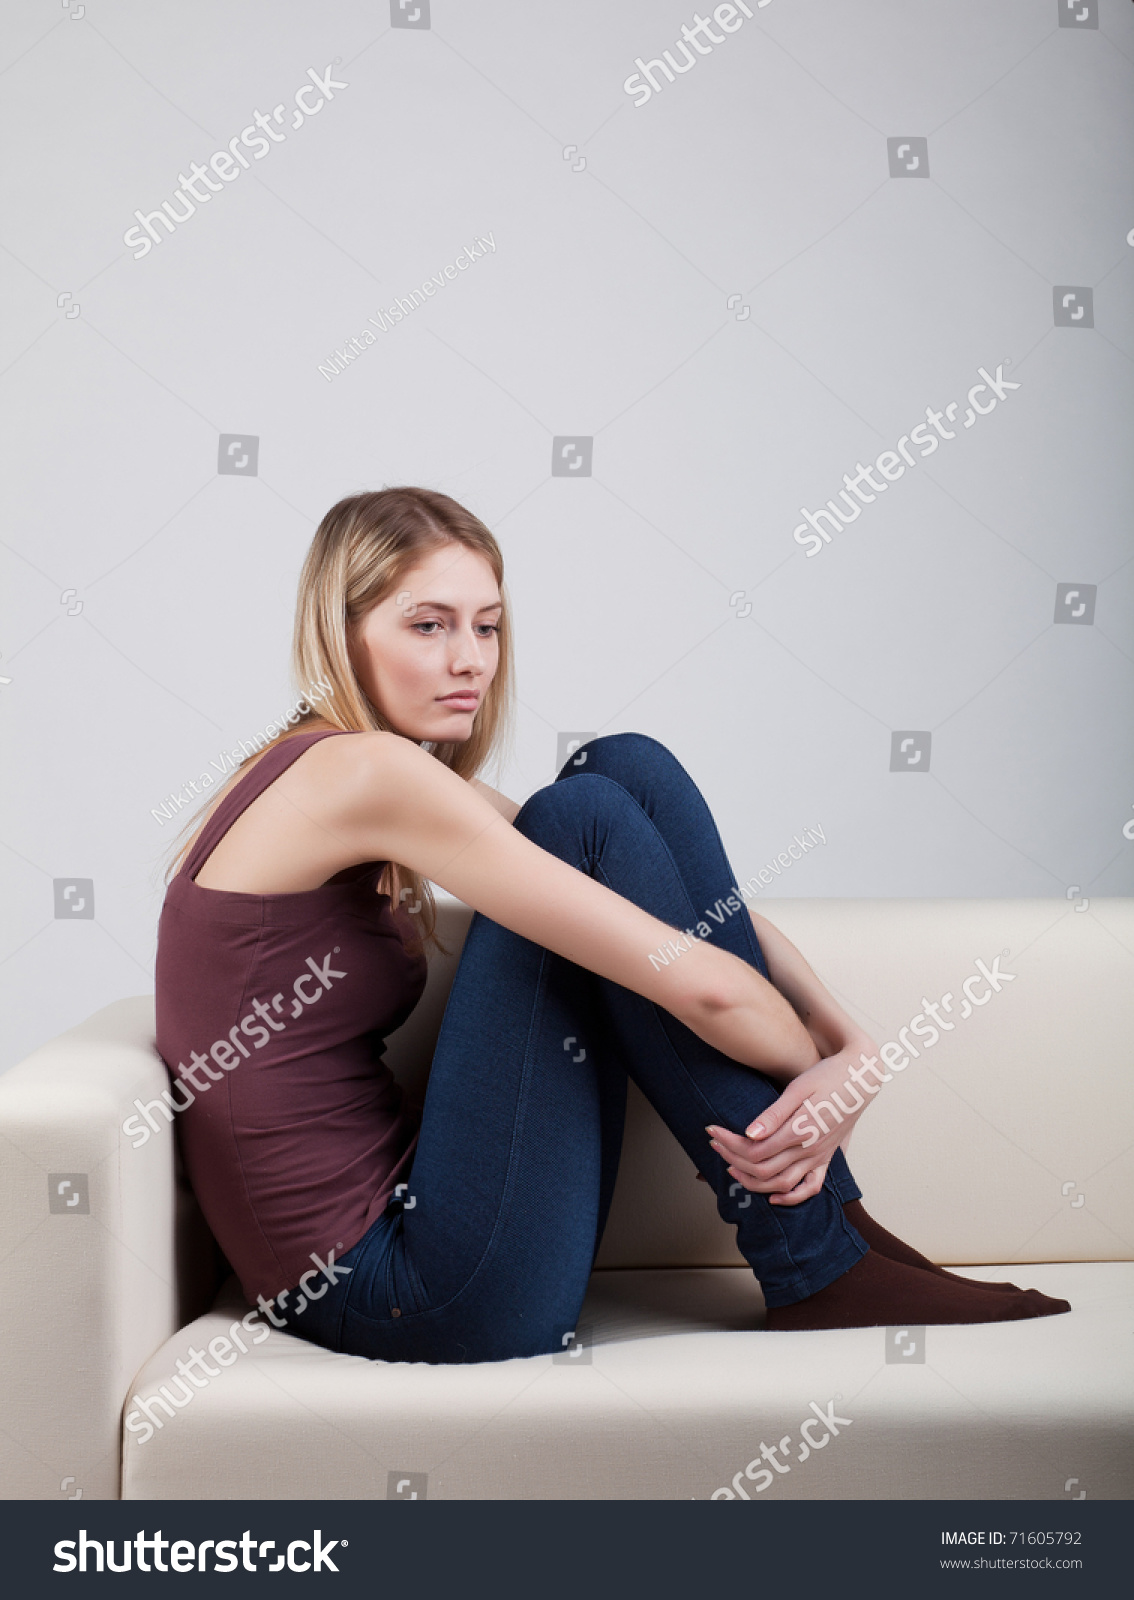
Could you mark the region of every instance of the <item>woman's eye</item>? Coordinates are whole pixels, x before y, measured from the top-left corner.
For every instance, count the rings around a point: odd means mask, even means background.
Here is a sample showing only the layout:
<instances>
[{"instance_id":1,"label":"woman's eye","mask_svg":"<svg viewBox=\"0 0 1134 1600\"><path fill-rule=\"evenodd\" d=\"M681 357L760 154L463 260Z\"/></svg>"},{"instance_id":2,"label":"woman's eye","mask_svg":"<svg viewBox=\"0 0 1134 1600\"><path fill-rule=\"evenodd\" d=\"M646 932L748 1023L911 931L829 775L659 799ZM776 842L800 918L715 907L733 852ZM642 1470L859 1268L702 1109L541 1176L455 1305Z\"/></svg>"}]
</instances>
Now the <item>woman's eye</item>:
<instances>
[{"instance_id":1,"label":"woman's eye","mask_svg":"<svg viewBox=\"0 0 1134 1600\"><path fill-rule=\"evenodd\" d=\"M423 631L423 636L428 637L433 636L433 631L443 625L437 620L410 624L415 631ZM499 634L500 628L498 624L480 624L476 627L481 631L480 637L486 637L491 634Z\"/></svg>"},{"instance_id":2,"label":"woman's eye","mask_svg":"<svg viewBox=\"0 0 1134 1600\"><path fill-rule=\"evenodd\" d=\"M410 624L414 630L422 632L424 637L434 637L434 631L444 626L439 620L434 619L429 621ZM500 628L498 624L478 624L479 637L486 637L490 635L499 634Z\"/></svg>"}]
</instances>

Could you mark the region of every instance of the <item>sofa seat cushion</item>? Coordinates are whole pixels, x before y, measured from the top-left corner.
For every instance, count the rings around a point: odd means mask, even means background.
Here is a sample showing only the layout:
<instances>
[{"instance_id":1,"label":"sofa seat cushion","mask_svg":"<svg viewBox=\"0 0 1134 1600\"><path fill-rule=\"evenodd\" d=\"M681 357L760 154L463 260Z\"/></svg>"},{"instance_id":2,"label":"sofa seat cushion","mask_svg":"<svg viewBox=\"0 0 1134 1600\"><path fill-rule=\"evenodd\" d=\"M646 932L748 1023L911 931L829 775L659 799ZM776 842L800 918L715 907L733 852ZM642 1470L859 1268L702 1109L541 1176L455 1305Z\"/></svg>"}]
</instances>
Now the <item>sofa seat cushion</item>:
<instances>
[{"instance_id":1,"label":"sofa seat cushion","mask_svg":"<svg viewBox=\"0 0 1134 1600\"><path fill-rule=\"evenodd\" d=\"M765 1332L760 1293L747 1267L595 1272L579 1322L581 1352L461 1366L373 1362L324 1350L278 1329L207 1376L188 1401L146 1439L138 1430L124 1432L123 1498L383 1499L399 1485L405 1499L708 1499L720 1490L749 1499L921 1498L1127 1498L1134 1490L1128 1448L1132 1404L1127 1368L1134 1265L1119 1262L967 1268L973 1277L1009 1278L1071 1300L1073 1314L1024 1323L900 1330L876 1328L802 1334ZM208 1314L182 1329L146 1362L130 1391L148 1398L169 1382L192 1345L202 1351L248 1309L231 1279Z\"/></svg>"}]
</instances>

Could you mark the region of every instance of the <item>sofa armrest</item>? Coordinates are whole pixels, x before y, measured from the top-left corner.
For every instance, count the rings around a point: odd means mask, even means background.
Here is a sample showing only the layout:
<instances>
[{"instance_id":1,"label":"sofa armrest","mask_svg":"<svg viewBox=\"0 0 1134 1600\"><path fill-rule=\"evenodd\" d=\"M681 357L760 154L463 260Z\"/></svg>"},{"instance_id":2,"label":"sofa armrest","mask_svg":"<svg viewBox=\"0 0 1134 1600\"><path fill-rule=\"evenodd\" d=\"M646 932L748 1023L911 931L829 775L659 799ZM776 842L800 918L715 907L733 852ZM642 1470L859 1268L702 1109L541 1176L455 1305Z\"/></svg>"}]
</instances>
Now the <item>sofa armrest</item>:
<instances>
[{"instance_id":1,"label":"sofa armrest","mask_svg":"<svg viewBox=\"0 0 1134 1600\"><path fill-rule=\"evenodd\" d=\"M216 1286L216 1249L181 1171L173 1129L155 1112L160 1129L141 1146L121 1129L139 1100L155 1101L169 1080L154 1046L153 997L143 996L116 1002L47 1044L0 1078L0 1254L7 1282L0 1303L0 1337L5 1369L5 1392L0 1408L0 1498L118 1498L120 1491L120 1421L123 1400L136 1373L156 1347L203 1310Z\"/></svg>"}]
</instances>

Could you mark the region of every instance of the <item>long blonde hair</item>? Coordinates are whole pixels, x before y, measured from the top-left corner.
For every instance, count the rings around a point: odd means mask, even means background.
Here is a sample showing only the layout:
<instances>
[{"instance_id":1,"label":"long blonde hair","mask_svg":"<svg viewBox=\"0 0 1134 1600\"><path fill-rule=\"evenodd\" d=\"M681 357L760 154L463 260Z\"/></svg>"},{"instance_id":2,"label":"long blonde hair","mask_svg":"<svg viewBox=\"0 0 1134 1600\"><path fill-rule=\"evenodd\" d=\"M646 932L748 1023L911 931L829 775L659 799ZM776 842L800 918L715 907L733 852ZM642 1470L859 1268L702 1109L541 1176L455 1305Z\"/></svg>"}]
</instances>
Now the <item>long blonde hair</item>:
<instances>
[{"instance_id":1,"label":"long blonde hair","mask_svg":"<svg viewBox=\"0 0 1134 1600\"><path fill-rule=\"evenodd\" d=\"M492 533L478 518L447 495L418 487L396 487L349 496L332 507L319 525L300 573L291 658L292 677L301 693L320 682L334 692L322 696L319 708L292 713L295 725L275 735L258 753L240 766L182 832L166 874L167 882L179 871L204 823L228 790L272 747L316 729L396 732L365 693L350 662L350 637L371 608L396 590L404 575L424 558L451 542L480 553L491 567L501 594L498 669L482 700L468 741L433 745L431 755L466 780L474 777L513 730L513 629L500 549ZM436 933L436 907L429 884L410 868L390 862L382 880L395 906L407 900L420 917L421 938L444 950Z\"/></svg>"}]
</instances>

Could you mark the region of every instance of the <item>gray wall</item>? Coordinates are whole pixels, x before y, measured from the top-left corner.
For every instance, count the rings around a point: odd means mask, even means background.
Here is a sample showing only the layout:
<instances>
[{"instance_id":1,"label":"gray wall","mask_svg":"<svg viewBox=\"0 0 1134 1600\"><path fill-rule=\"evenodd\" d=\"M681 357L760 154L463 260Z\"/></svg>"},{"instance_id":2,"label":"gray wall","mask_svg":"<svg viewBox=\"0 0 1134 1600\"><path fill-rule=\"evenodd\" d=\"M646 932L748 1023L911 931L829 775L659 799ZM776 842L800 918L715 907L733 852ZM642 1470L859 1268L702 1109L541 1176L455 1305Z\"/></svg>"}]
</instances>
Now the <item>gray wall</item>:
<instances>
[{"instance_id":1,"label":"gray wall","mask_svg":"<svg viewBox=\"0 0 1134 1600\"><path fill-rule=\"evenodd\" d=\"M150 989L162 861L177 823L154 818L164 799L289 707L286 659L297 570L318 518L343 493L403 481L439 487L470 505L501 537L519 624L520 713L516 754L495 781L519 800L553 777L565 735L638 729L669 743L705 789L740 878L756 873L810 826L827 838L779 876L774 893L797 896L1101 896L1134 893L1131 548L1134 6L1115 0L772 0L725 12L689 68L646 98L627 78L675 42L695 11L685 0L433 0L354 0L6 1L0 115L6 149L3 370L6 472L0 702L9 773L2 822L5 1065L114 997ZM893 479L822 545L803 520L879 456ZM130 229L165 200L186 219L153 242ZM177 176L222 153L191 215ZM436 292L379 332L381 313L434 275ZM982 369L1016 386L967 398ZM932 455L926 414L954 410Z\"/></svg>"}]
</instances>

